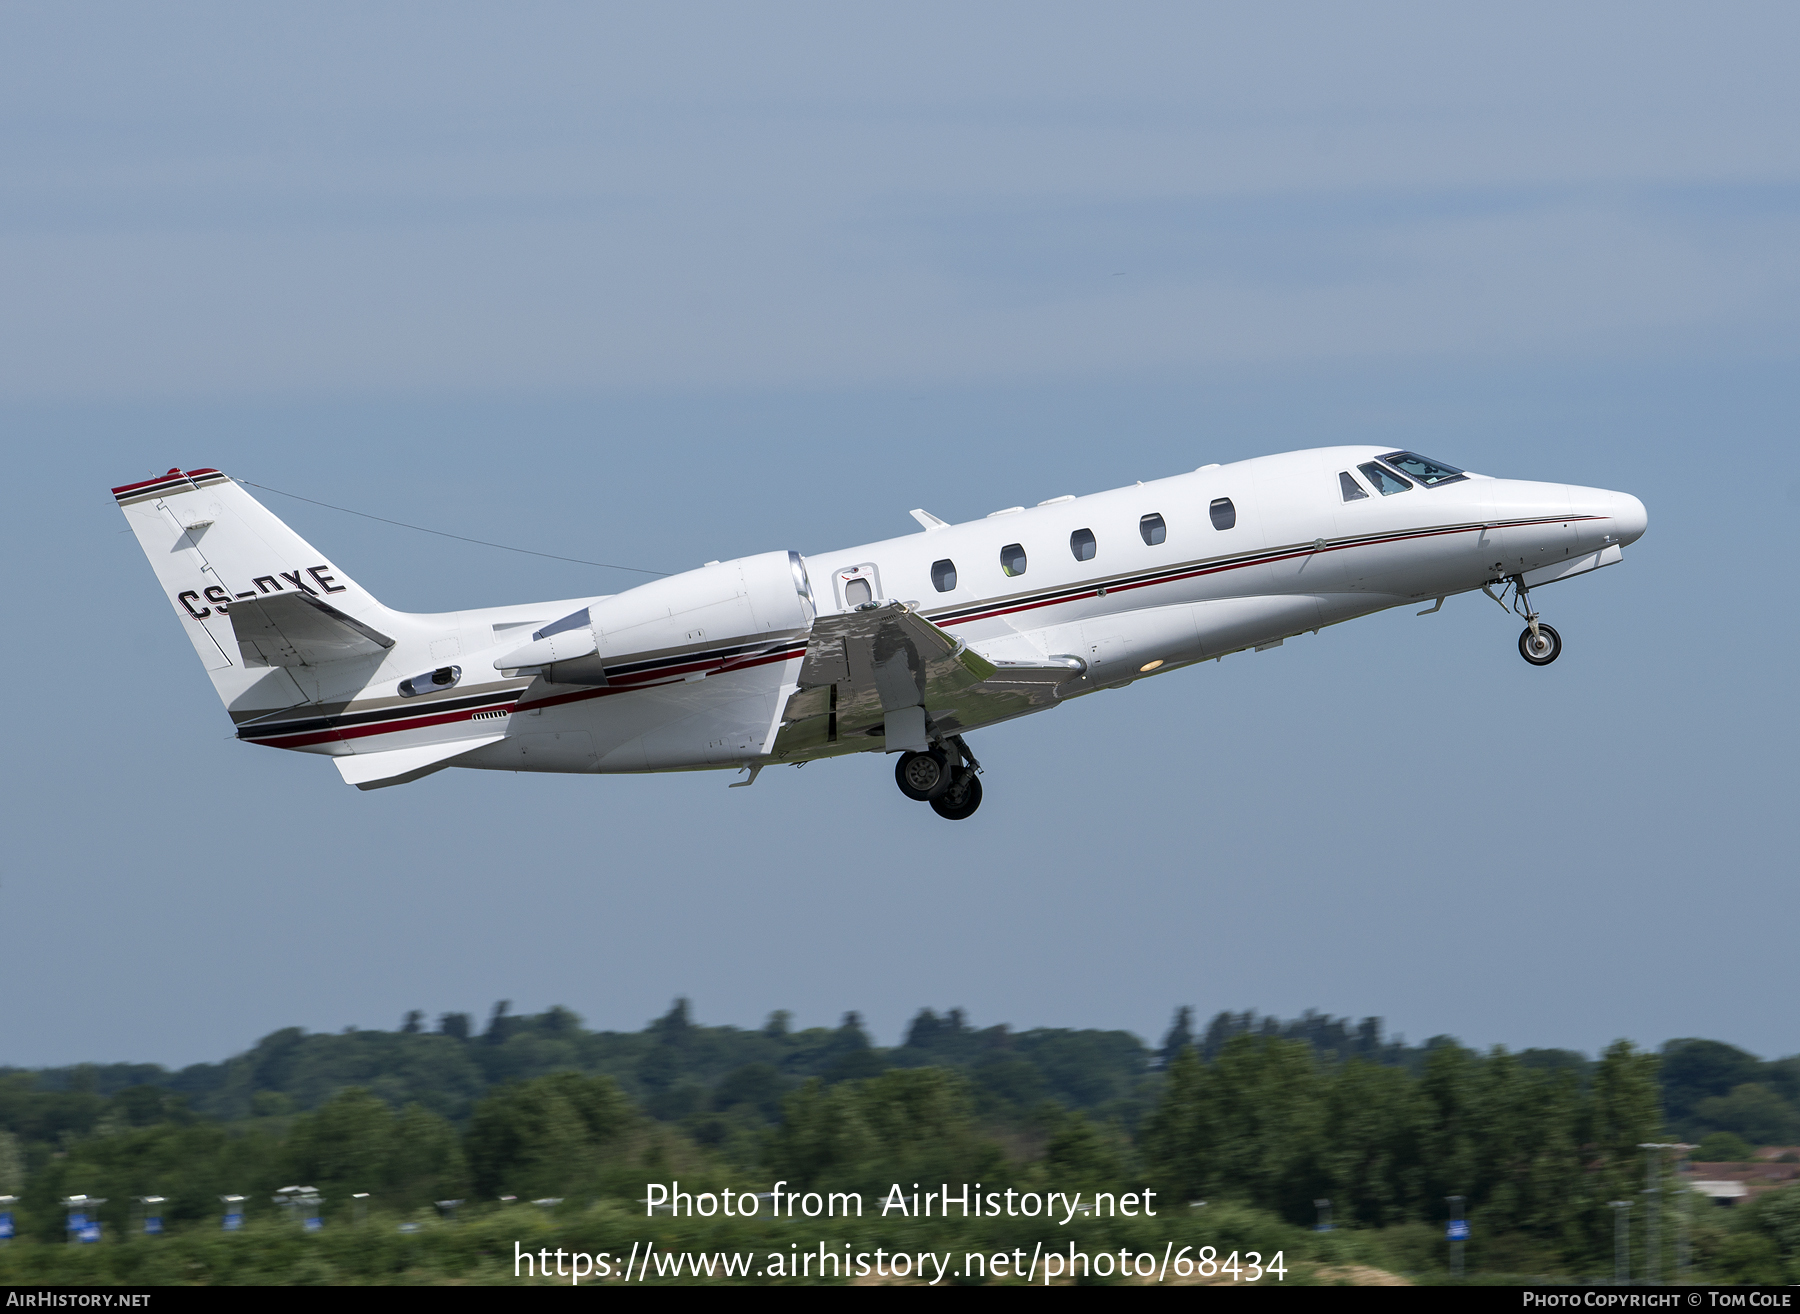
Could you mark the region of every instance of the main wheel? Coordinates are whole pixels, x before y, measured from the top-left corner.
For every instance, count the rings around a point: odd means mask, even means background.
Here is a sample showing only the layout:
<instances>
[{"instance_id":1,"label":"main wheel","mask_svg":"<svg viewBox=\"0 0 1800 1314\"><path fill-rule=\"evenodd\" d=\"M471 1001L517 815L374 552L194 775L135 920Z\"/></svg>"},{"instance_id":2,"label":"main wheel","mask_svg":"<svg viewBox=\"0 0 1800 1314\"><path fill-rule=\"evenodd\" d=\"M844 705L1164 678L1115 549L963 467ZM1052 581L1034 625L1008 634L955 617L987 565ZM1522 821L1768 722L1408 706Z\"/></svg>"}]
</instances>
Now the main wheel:
<instances>
[{"instance_id":1,"label":"main wheel","mask_svg":"<svg viewBox=\"0 0 1800 1314\"><path fill-rule=\"evenodd\" d=\"M929 802L943 795L951 785L952 779L945 754L936 750L921 752L909 752L902 755L896 765L896 781L903 794L914 801Z\"/></svg>"},{"instance_id":2,"label":"main wheel","mask_svg":"<svg viewBox=\"0 0 1800 1314\"><path fill-rule=\"evenodd\" d=\"M1549 625L1539 623L1537 627L1538 633L1535 642L1529 626L1522 632L1519 641L1520 652L1526 661L1537 666L1545 666L1556 660L1563 648L1559 633Z\"/></svg>"},{"instance_id":3,"label":"main wheel","mask_svg":"<svg viewBox=\"0 0 1800 1314\"><path fill-rule=\"evenodd\" d=\"M967 768L957 767L951 773L950 787L940 796L931 800L931 807L941 817L951 820L961 820L970 816L979 808L982 797L982 787L978 776Z\"/></svg>"}]
</instances>

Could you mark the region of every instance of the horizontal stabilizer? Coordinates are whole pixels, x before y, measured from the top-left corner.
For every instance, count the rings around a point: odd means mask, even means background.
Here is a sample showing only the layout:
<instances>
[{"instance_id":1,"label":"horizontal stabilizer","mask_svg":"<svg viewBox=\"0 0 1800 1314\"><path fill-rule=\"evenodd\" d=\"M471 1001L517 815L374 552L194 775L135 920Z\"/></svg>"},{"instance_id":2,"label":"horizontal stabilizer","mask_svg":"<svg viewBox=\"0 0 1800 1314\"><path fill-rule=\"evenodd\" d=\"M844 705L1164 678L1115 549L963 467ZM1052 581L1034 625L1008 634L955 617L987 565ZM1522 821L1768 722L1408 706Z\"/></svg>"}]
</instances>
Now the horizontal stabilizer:
<instances>
[{"instance_id":1,"label":"horizontal stabilizer","mask_svg":"<svg viewBox=\"0 0 1800 1314\"><path fill-rule=\"evenodd\" d=\"M313 666L354 657L377 655L394 645L394 640L305 592L291 592L237 600L228 609L234 633L246 663L253 666Z\"/></svg>"},{"instance_id":2,"label":"horizontal stabilizer","mask_svg":"<svg viewBox=\"0 0 1800 1314\"><path fill-rule=\"evenodd\" d=\"M504 733L443 743L371 753L334 757L335 762L345 782L366 790L407 783L451 765L455 758L504 738Z\"/></svg>"}]
</instances>

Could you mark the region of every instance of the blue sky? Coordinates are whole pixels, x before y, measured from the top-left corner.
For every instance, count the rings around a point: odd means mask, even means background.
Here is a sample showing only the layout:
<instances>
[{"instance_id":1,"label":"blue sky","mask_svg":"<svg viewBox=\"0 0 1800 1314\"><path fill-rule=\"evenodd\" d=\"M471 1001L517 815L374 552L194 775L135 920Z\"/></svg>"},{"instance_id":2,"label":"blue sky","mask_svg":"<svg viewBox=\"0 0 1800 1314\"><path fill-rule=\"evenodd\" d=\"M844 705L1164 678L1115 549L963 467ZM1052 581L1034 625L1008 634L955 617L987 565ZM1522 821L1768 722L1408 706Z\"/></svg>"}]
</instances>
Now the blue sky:
<instances>
[{"instance_id":1,"label":"blue sky","mask_svg":"<svg viewBox=\"0 0 1800 1314\"><path fill-rule=\"evenodd\" d=\"M703 1020L753 1025L775 1007L817 1025L853 1007L889 1042L918 1007L965 1006L981 1024L1123 1026L1156 1037L1174 1006L1384 1015L1393 1029L1523 1047L1713 1035L1769 1055L1799 1051L1781 931L1798 913L1791 828L1794 621L1783 568L1800 506L1794 449L1800 260L1800 113L1790 67L1800 16L1785 6L1036 6L842 7L8 6L0 28L0 428L22 483L5 531L14 734L0 916L1 1063L217 1059L278 1026L392 1026L404 1011L569 1005L597 1026L634 1028L686 993ZM1619 567L1544 595L1569 650L1542 672L1517 659L1515 626L1478 596L1421 620L1404 611L1075 704L980 738L989 796L977 819L951 827L899 797L880 758L774 773L727 795L724 776L546 780L460 771L362 796L318 760L239 746L105 489L177 465L208 465L316 500L563 555L667 569L778 547L812 551L908 531L912 505L952 519L1267 452L1337 441L1394 442L1487 472L1628 489L1650 506L1650 532ZM271 496L270 505L392 606L427 610L615 590L631 577L468 547Z\"/></svg>"}]
</instances>

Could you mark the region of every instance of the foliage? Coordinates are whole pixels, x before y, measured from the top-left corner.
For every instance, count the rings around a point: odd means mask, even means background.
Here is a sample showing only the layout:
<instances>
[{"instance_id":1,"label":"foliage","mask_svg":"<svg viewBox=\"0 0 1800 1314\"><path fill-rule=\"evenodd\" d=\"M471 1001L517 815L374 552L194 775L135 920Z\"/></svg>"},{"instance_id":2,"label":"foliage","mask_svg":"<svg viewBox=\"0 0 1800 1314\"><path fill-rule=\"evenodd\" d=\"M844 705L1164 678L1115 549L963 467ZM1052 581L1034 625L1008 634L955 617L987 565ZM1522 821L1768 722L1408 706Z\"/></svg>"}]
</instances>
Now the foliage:
<instances>
[{"instance_id":1,"label":"foliage","mask_svg":"<svg viewBox=\"0 0 1800 1314\"><path fill-rule=\"evenodd\" d=\"M1754 1152L1750 1144L1732 1132L1720 1131L1704 1137L1693 1151L1692 1158L1699 1162L1742 1162L1750 1160Z\"/></svg>"},{"instance_id":2,"label":"foliage","mask_svg":"<svg viewBox=\"0 0 1800 1314\"><path fill-rule=\"evenodd\" d=\"M1698 1140L1712 1131L1731 1131L1753 1144L1792 1144L1800 1141L1800 1056L1769 1062L1722 1042L1700 1039L1676 1039L1663 1045L1663 1097L1671 1128L1686 1141Z\"/></svg>"},{"instance_id":3,"label":"foliage","mask_svg":"<svg viewBox=\"0 0 1800 1314\"><path fill-rule=\"evenodd\" d=\"M149 1065L90 1065L40 1072L0 1071L0 1193L21 1194L22 1237L3 1262L21 1280L127 1279L155 1264L156 1281L455 1280L493 1268L484 1246L500 1225L622 1236L649 1182L680 1180L684 1189L857 1191L874 1204L896 1183L986 1183L990 1190L1156 1190L1159 1219L1077 1224L1149 1244L1205 1236L1303 1252L1322 1265L1370 1264L1441 1276L1448 1197L1459 1197L1474 1230L1466 1252L1472 1272L1583 1276L1611 1271L1614 1199L1641 1199L1645 1141L1669 1140L1664 1101L1693 1127L1719 1123L1701 1153L1750 1151L1726 1136L1789 1131L1797 1060L1768 1063L1717 1041L1679 1040L1650 1055L1621 1040L1596 1059L1560 1050L1474 1052L1443 1036L1414 1047L1382 1037L1379 1025L1311 1013L1290 1021L1222 1012L1203 1028L1181 1009L1157 1050L1126 1032L972 1026L961 1010L920 1010L899 1047L876 1047L854 1012L834 1026L795 1030L782 1012L756 1030L703 1026L683 999L639 1033L591 1032L566 1008L519 1016L502 1000L479 1031L465 1014L443 1014L432 1032L415 1010L393 1032L273 1033L241 1056L172 1073ZM1800 1280L1800 1189L1695 1219L1694 1246L1708 1275L1727 1280ZM321 1191L329 1240L310 1242L279 1226L271 1195L292 1183ZM62 1246L64 1196L102 1196L109 1242L95 1248ZM121 1243L137 1196L164 1195L172 1244L161 1252ZM998 1247L1068 1241L1041 1218L982 1220L982 1243ZM219 1196L239 1194L267 1255L218 1234ZM465 1201L461 1231L439 1218L436 1201ZM1338 1232L1311 1233L1319 1200L1329 1200ZM381 1225L352 1228L358 1194ZM940 1225L946 1245L975 1235Z\"/></svg>"}]
</instances>

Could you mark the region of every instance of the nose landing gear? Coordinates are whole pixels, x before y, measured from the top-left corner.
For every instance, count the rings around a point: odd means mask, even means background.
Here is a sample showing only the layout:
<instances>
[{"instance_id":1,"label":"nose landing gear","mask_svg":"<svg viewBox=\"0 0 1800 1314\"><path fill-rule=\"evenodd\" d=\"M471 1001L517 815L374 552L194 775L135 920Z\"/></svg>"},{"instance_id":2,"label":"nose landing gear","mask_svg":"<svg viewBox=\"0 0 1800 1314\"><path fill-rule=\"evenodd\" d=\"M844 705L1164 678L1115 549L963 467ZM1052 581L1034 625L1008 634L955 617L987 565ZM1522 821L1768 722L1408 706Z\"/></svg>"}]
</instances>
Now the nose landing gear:
<instances>
[{"instance_id":1,"label":"nose landing gear","mask_svg":"<svg viewBox=\"0 0 1800 1314\"><path fill-rule=\"evenodd\" d=\"M1533 614L1527 627L1520 635L1519 646L1521 654L1527 662L1537 666L1549 665L1560 655L1562 644L1559 633L1552 627L1538 622Z\"/></svg>"},{"instance_id":2,"label":"nose landing gear","mask_svg":"<svg viewBox=\"0 0 1800 1314\"><path fill-rule=\"evenodd\" d=\"M941 746L924 751L903 753L896 766L896 783L905 796L915 801L927 802L939 816L952 820L966 819L980 807L982 789L978 774L980 765L960 736L951 736L941 741Z\"/></svg>"},{"instance_id":3,"label":"nose landing gear","mask_svg":"<svg viewBox=\"0 0 1800 1314\"><path fill-rule=\"evenodd\" d=\"M1562 651L1562 641L1558 632L1552 627L1540 621L1538 613L1530 609L1528 588L1519 574L1507 576L1502 582L1502 596L1496 596L1485 583L1481 590L1499 605L1523 617L1528 623L1519 638L1519 649L1522 657L1533 666L1546 666L1555 661ZM1511 588L1513 595L1510 609L1504 597L1507 588Z\"/></svg>"}]
</instances>

